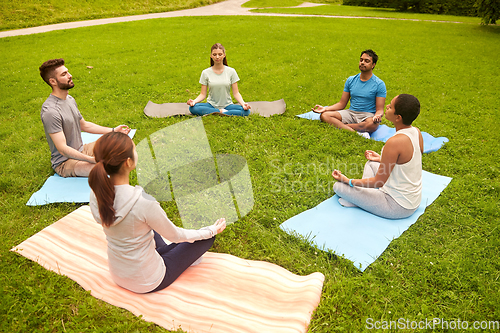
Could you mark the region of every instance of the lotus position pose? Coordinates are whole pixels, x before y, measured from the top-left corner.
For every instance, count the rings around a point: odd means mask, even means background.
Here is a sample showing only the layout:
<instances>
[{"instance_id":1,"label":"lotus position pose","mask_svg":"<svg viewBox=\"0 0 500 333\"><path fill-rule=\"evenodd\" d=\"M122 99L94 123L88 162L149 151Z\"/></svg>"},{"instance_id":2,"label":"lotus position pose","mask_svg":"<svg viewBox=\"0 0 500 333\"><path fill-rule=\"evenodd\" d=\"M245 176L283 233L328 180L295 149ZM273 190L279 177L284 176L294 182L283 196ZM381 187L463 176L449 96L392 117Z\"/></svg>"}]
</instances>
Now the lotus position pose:
<instances>
[{"instance_id":1,"label":"lotus position pose","mask_svg":"<svg viewBox=\"0 0 500 333\"><path fill-rule=\"evenodd\" d=\"M114 128L103 127L88 121L85 121L79 111L75 99L67 93L74 85L71 75L66 67L63 59L54 59L44 62L39 68L41 77L52 88L52 92L42 106L41 118L51 153L51 165L57 174L63 177L87 177L95 162L93 155L93 143L83 145L81 131L98 134L116 131L128 134L131 130L125 125L120 125Z\"/></svg>"},{"instance_id":2,"label":"lotus position pose","mask_svg":"<svg viewBox=\"0 0 500 333\"><path fill-rule=\"evenodd\" d=\"M373 74L373 70L378 60L377 54L372 50L368 49L361 53L359 64L360 73L347 79L344 88L340 101L333 105L325 107L317 104L312 110L317 113L321 113L320 119L338 128L353 131L372 133L377 129L383 115L386 95L386 87L383 81ZM345 108L350 99L350 103L349 110Z\"/></svg>"},{"instance_id":3,"label":"lotus position pose","mask_svg":"<svg viewBox=\"0 0 500 333\"><path fill-rule=\"evenodd\" d=\"M246 116L250 115L250 105L245 103L238 89L237 81L239 81L239 77L234 69L228 66L224 47L220 43L216 43L211 48L211 58L210 60L211 66L203 71L200 78L201 90L200 94L194 100L190 99L187 102L189 109L192 114L201 116L212 113L219 113L227 115ZM233 104L230 93L231 88L235 98L239 104ZM208 88L208 94L207 103L201 103L206 97Z\"/></svg>"},{"instance_id":4,"label":"lotus position pose","mask_svg":"<svg viewBox=\"0 0 500 333\"><path fill-rule=\"evenodd\" d=\"M334 185L333 189L340 198L339 203L344 206L356 206L381 217L393 219L405 218L413 214L419 206L421 201L422 181L422 164L423 138L418 128L411 126L412 122L416 119L420 111L420 103L413 95L401 94L393 99L386 109L386 118L394 124L396 129L396 134L387 141L380 155L370 150L365 151L366 162L362 179L350 179L337 170L333 171L332 176L338 181Z\"/></svg>"},{"instance_id":5,"label":"lotus position pose","mask_svg":"<svg viewBox=\"0 0 500 333\"><path fill-rule=\"evenodd\" d=\"M129 174L136 166L138 156L133 142L127 135L117 132L104 134L96 143L94 149L96 163L89 175L89 184L91 188L90 203L91 211L96 221L101 224L106 235L109 269L112 277L117 285L137 293L146 293L160 290L170 285L191 265L196 262L214 244L215 236L226 228L225 218L219 219L213 225L196 230L188 230L177 227L169 219L157 201L146 193L139 185L134 187L129 184ZM173 243L167 245L161 236Z\"/></svg>"}]
</instances>

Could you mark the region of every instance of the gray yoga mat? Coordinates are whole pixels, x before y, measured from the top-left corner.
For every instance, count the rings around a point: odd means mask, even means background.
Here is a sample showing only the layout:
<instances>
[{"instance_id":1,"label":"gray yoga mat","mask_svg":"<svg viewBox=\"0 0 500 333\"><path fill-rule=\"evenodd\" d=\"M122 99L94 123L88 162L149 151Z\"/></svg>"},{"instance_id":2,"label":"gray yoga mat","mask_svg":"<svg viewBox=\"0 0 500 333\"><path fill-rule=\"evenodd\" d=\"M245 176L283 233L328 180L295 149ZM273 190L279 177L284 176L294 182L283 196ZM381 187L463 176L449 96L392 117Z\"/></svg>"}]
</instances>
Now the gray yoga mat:
<instances>
[{"instance_id":1,"label":"gray yoga mat","mask_svg":"<svg viewBox=\"0 0 500 333\"><path fill-rule=\"evenodd\" d=\"M151 101L149 101L144 109L144 112L147 116L152 117L161 118L179 115L192 115L189 110L189 106L185 103L169 103L157 104ZM283 114L287 108L284 99L274 101L260 101L248 102L250 105L252 114L256 113L262 116L267 117L277 114Z\"/></svg>"}]
</instances>

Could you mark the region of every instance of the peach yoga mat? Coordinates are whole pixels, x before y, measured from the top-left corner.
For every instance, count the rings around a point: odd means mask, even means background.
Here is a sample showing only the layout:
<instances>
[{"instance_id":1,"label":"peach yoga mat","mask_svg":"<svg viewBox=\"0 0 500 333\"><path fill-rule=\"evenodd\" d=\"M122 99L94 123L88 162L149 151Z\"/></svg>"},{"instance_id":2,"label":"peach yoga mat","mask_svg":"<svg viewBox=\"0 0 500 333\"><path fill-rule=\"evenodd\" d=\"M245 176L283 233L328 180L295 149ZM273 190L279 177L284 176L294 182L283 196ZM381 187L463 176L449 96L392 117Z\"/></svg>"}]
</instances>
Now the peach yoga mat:
<instances>
[{"instance_id":1,"label":"peach yoga mat","mask_svg":"<svg viewBox=\"0 0 500 333\"><path fill-rule=\"evenodd\" d=\"M305 276L298 276L279 266L266 262L241 259L233 255L207 252L199 265L190 267L172 285L161 291L148 294L135 294L116 285L112 280L108 270L105 236L100 225L95 222L88 206L83 206L39 232L12 249L16 252L59 274L67 276L78 283L86 290L90 290L93 296L142 316L147 321L153 322L169 330L182 329L187 332L306 332L312 314L320 300L324 275L318 272Z\"/></svg>"}]
</instances>

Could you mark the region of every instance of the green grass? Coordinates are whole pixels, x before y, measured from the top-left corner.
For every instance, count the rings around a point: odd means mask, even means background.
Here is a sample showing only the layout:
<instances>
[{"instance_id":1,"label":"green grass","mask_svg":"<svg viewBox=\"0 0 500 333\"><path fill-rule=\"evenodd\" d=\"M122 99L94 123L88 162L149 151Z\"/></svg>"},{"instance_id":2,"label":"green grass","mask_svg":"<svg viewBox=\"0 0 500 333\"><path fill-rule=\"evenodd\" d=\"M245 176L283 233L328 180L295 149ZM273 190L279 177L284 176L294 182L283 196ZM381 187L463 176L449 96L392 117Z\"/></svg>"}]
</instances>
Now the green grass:
<instances>
[{"instance_id":1,"label":"green grass","mask_svg":"<svg viewBox=\"0 0 500 333\"><path fill-rule=\"evenodd\" d=\"M274 1L262 0L260 1L254 0L250 2L255 2L255 6L251 6L247 2L245 6L257 8L250 11L258 13L272 13L293 14L316 15L344 16L367 17L386 18L412 20L437 21L444 21L479 24L482 20L478 17L472 17L445 15L440 15L413 13L407 13L399 12L393 9L385 8L362 7L354 6L346 6L338 4L326 4L322 6L295 8L263 8L266 7L286 7L284 6L274 6Z\"/></svg>"},{"instance_id":2,"label":"green grass","mask_svg":"<svg viewBox=\"0 0 500 333\"><path fill-rule=\"evenodd\" d=\"M135 142L166 126L188 118L149 119L142 112L147 102L183 102L198 95L200 71L209 65L209 47L219 41L226 47L229 64L239 72L241 92L246 101L286 99L287 113L269 118L204 117L204 122L213 152L243 155L249 164L255 199L254 209L242 220L228 227L217 240L214 250L242 257L273 262L299 275L320 271L326 276L322 297L309 328L310 332L363 332L367 318L378 320L441 318L448 320L498 320L500 316L499 202L500 198L498 112L500 85L494 58L500 51L498 41L500 30L495 26L387 20L313 18L195 17L130 22L0 39L2 59L0 66L0 140L0 217L0 332L73 332L100 331L123 332L162 332L166 330L92 297L74 282L8 250L80 206L75 204L56 204L30 208L24 204L53 172L39 114L41 105L51 91L38 75L38 66L49 58L64 57L76 83L73 94L85 119L108 126L124 123L138 130ZM320 165L355 164L361 169L364 149L380 150L383 144L315 122L296 118L315 104L332 104L340 98L345 78L356 73L360 50L372 47L381 56L374 73L386 82L389 99L400 93L412 93L420 99L423 111L414 125L435 136L446 136L451 140L440 150L422 157L424 170L454 178L451 183L410 229L393 242L363 274L347 259L337 258L281 231L278 226L290 217L315 206L332 195L330 170ZM169 216L179 221L174 204L163 204ZM343 171L354 178L362 175L352 168ZM317 185L313 188L299 187L309 181Z\"/></svg>"},{"instance_id":3,"label":"green grass","mask_svg":"<svg viewBox=\"0 0 500 333\"><path fill-rule=\"evenodd\" d=\"M100 0L86 1L70 0L66 1L46 0L0 0L0 31L5 30L25 28L58 23L133 15L164 12L197 7L223 1L221 0L124 0Z\"/></svg>"}]
</instances>

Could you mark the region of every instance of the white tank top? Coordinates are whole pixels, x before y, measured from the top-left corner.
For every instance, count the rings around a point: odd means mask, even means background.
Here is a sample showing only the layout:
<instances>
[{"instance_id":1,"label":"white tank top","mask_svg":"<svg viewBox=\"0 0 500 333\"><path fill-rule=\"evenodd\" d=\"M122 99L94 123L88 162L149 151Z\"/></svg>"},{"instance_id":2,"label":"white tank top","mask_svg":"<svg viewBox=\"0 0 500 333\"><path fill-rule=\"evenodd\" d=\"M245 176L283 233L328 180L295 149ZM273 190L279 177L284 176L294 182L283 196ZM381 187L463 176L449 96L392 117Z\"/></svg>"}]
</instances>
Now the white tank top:
<instances>
[{"instance_id":1,"label":"white tank top","mask_svg":"<svg viewBox=\"0 0 500 333\"><path fill-rule=\"evenodd\" d=\"M413 127L398 130L396 135L404 134L410 139L413 147L413 156L409 162L402 164L396 164L383 187L380 189L384 192L390 195L398 204L407 209L413 209L418 207L421 201L422 183L422 155L419 142L419 131Z\"/></svg>"}]
</instances>

